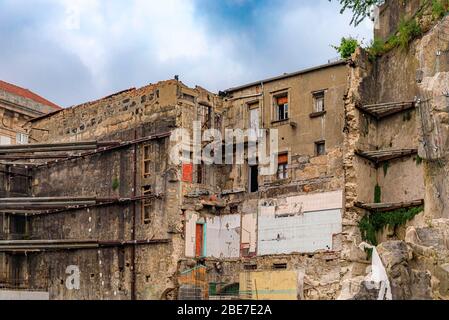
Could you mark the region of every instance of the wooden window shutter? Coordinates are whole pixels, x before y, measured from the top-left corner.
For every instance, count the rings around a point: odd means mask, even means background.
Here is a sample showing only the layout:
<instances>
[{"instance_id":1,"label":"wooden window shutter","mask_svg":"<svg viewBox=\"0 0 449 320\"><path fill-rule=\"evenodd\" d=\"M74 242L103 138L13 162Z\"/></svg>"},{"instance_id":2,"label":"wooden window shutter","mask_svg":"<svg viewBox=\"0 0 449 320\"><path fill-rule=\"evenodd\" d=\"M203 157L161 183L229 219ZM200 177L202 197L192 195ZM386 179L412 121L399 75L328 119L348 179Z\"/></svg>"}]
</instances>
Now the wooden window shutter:
<instances>
[{"instance_id":1,"label":"wooden window shutter","mask_svg":"<svg viewBox=\"0 0 449 320\"><path fill-rule=\"evenodd\" d=\"M288 96L284 96L286 97L279 97L277 100L278 105L281 105L288 104Z\"/></svg>"},{"instance_id":2,"label":"wooden window shutter","mask_svg":"<svg viewBox=\"0 0 449 320\"><path fill-rule=\"evenodd\" d=\"M278 164L288 164L288 154L286 153L284 154L282 154L278 155Z\"/></svg>"}]
</instances>

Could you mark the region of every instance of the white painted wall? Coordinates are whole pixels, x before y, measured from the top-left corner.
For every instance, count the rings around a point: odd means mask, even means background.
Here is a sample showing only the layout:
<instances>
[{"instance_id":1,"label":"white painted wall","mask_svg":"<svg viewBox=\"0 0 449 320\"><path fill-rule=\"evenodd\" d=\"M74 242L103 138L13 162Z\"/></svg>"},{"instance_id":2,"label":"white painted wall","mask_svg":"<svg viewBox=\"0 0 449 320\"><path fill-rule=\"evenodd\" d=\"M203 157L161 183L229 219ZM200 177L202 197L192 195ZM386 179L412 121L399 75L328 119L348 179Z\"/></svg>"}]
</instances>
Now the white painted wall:
<instances>
[{"instance_id":1,"label":"white painted wall","mask_svg":"<svg viewBox=\"0 0 449 320\"><path fill-rule=\"evenodd\" d=\"M195 257L195 240L196 228L196 224L198 220L198 215L194 213L188 212L186 212L186 220L185 241L186 245L185 246L185 256L188 257Z\"/></svg>"},{"instance_id":2,"label":"white painted wall","mask_svg":"<svg viewBox=\"0 0 449 320\"><path fill-rule=\"evenodd\" d=\"M240 237L241 215L231 215L212 217L205 219L201 218L196 214L192 212L186 212L186 224L185 253L186 257L195 257L196 224L199 223L205 223L206 233L206 257L225 258L238 258L240 255Z\"/></svg>"},{"instance_id":3,"label":"white painted wall","mask_svg":"<svg viewBox=\"0 0 449 320\"><path fill-rule=\"evenodd\" d=\"M342 232L342 221L343 191L334 192L292 197L283 199L263 200L260 205L259 211L258 232L258 255L280 254L301 253L312 253L319 250L333 250L333 236Z\"/></svg>"},{"instance_id":4,"label":"white painted wall","mask_svg":"<svg viewBox=\"0 0 449 320\"><path fill-rule=\"evenodd\" d=\"M240 255L240 233L241 215L224 215L226 216L215 217L207 219L206 234L206 257L223 258L238 258Z\"/></svg>"},{"instance_id":5,"label":"white painted wall","mask_svg":"<svg viewBox=\"0 0 449 320\"><path fill-rule=\"evenodd\" d=\"M11 145L12 141L11 143L11 138L6 136L0 136L0 145Z\"/></svg>"},{"instance_id":6,"label":"white painted wall","mask_svg":"<svg viewBox=\"0 0 449 320\"><path fill-rule=\"evenodd\" d=\"M250 248L249 252L251 253L255 253L256 251L257 239L257 213L253 213L255 214L244 214L242 217L242 228L241 239L242 237L241 243L244 244L250 244Z\"/></svg>"}]
</instances>

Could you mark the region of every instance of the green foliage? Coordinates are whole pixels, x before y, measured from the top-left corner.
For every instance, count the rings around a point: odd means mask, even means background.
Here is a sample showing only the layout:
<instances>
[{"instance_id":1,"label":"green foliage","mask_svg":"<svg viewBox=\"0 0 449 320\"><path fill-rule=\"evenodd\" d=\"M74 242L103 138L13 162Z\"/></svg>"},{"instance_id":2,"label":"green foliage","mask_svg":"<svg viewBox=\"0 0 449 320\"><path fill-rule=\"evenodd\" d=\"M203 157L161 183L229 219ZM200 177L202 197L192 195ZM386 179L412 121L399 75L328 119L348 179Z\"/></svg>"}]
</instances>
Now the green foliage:
<instances>
[{"instance_id":1,"label":"green foliage","mask_svg":"<svg viewBox=\"0 0 449 320\"><path fill-rule=\"evenodd\" d=\"M423 157L422 159L418 154L415 159L417 165L421 165L423 161Z\"/></svg>"},{"instance_id":2,"label":"green foliage","mask_svg":"<svg viewBox=\"0 0 449 320\"><path fill-rule=\"evenodd\" d=\"M381 203L382 201L382 191L380 186L378 185L376 185L374 193L374 203Z\"/></svg>"},{"instance_id":3,"label":"green foliage","mask_svg":"<svg viewBox=\"0 0 449 320\"><path fill-rule=\"evenodd\" d=\"M353 16L351 22L352 25L356 26L362 22L365 18L370 16L371 9L373 5L379 5L383 3L383 0L339 0L342 7L340 13L344 13L348 9L353 12Z\"/></svg>"},{"instance_id":4,"label":"green foliage","mask_svg":"<svg viewBox=\"0 0 449 320\"><path fill-rule=\"evenodd\" d=\"M424 210L423 206L405 209L405 208L387 212L369 214L365 215L359 223L359 227L362 234L363 240L368 242L374 245L378 245L377 236L378 233L388 227L396 229L398 227L405 224L419 214Z\"/></svg>"},{"instance_id":5,"label":"green foliage","mask_svg":"<svg viewBox=\"0 0 449 320\"><path fill-rule=\"evenodd\" d=\"M346 59L350 58L351 56L355 51L358 46L359 48L359 44L358 40L354 39L355 38L349 37L347 38L343 37L339 46L333 46L334 49L340 54L341 58Z\"/></svg>"},{"instance_id":6,"label":"green foliage","mask_svg":"<svg viewBox=\"0 0 449 320\"><path fill-rule=\"evenodd\" d=\"M387 161L386 160L383 164L383 168L384 176L385 178L387 174L390 167L390 163Z\"/></svg>"},{"instance_id":7,"label":"green foliage","mask_svg":"<svg viewBox=\"0 0 449 320\"><path fill-rule=\"evenodd\" d=\"M119 180L118 178L114 178L113 182L112 183L112 189L115 191L119 188L120 184Z\"/></svg>"},{"instance_id":8,"label":"green foliage","mask_svg":"<svg viewBox=\"0 0 449 320\"><path fill-rule=\"evenodd\" d=\"M408 49L410 42L415 38L421 35L422 35L422 30L420 26L416 20L414 19L410 19L412 20L401 20L401 21L398 28L397 37L397 43L401 48L405 50Z\"/></svg>"},{"instance_id":9,"label":"green foliage","mask_svg":"<svg viewBox=\"0 0 449 320\"><path fill-rule=\"evenodd\" d=\"M433 0L432 3L432 14L434 19L440 19L442 18L448 13L449 9L449 1L447 0Z\"/></svg>"}]
</instances>

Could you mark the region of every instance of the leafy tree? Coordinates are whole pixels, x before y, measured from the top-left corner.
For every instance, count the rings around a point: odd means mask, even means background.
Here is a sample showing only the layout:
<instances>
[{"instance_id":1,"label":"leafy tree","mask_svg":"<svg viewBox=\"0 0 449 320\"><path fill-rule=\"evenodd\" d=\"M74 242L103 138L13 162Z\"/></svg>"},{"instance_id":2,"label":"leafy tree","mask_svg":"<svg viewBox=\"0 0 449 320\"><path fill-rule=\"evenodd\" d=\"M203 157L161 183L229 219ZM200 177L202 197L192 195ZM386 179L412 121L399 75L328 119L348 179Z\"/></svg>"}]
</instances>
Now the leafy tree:
<instances>
[{"instance_id":1,"label":"leafy tree","mask_svg":"<svg viewBox=\"0 0 449 320\"><path fill-rule=\"evenodd\" d=\"M366 17L370 16L372 6L382 4L385 0L339 0L342 7L340 13L344 13L347 9L352 10L353 14L352 18L351 23L356 26L360 24Z\"/></svg>"},{"instance_id":2,"label":"leafy tree","mask_svg":"<svg viewBox=\"0 0 449 320\"><path fill-rule=\"evenodd\" d=\"M341 40L341 44L338 46L334 46L332 47L340 53L341 58L346 59L351 57L351 56L359 45L359 42L355 39L351 37L345 38L344 36Z\"/></svg>"}]
</instances>

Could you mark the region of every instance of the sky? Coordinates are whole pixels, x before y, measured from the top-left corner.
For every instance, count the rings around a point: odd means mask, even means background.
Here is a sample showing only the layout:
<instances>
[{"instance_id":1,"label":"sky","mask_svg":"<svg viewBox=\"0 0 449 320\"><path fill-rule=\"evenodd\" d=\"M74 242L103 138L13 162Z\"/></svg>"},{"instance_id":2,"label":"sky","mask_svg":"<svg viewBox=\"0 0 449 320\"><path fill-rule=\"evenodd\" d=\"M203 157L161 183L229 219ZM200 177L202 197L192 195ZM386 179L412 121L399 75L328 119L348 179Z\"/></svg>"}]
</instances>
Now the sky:
<instances>
[{"instance_id":1,"label":"sky","mask_svg":"<svg viewBox=\"0 0 449 320\"><path fill-rule=\"evenodd\" d=\"M353 36L367 44L372 38L372 23L368 19L356 28L350 26L351 13L340 14L339 0L315 0L38 0L0 0L0 79L29 89L62 106L67 107L100 98L115 92L134 87L138 87L179 76L181 81L190 86L200 85L214 92L243 84L325 63L339 56L331 46L338 44L342 36Z\"/></svg>"}]
</instances>

